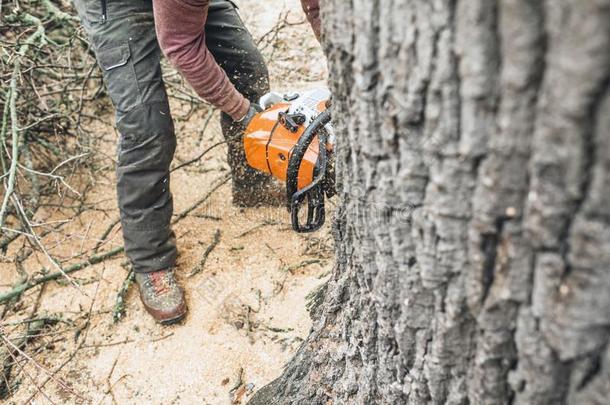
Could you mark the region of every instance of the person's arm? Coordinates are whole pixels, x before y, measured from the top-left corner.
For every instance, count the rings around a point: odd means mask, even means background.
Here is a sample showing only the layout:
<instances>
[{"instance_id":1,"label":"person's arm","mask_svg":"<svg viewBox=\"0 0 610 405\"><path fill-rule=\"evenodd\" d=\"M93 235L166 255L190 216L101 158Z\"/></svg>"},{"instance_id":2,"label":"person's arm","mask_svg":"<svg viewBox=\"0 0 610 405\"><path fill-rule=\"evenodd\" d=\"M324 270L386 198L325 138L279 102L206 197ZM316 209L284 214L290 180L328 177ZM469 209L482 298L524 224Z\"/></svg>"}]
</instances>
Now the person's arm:
<instances>
[{"instance_id":1,"label":"person's arm","mask_svg":"<svg viewBox=\"0 0 610 405\"><path fill-rule=\"evenodd\" d=\"M205 41L205 26L208 10L209 0L153 0L155 24L158 40L161 49L173 66L177 68L197 93L202 98L229 115L235 120L241 120L248 112L250 104L235 88L224 71L217 63L207 47Z\"/></svg>"},{"instance_id":2,"label":"person's arm","mask_svg":"<svg viewBox=\"0 0 610 405\"><path fill-rule=\"evenodd\" d=\"M311 25L317 39L320 40L321 30L320 11L319 4L319 0L301 0L302 7L306 15L307 19Z\"/></svg>"}]
</instances>

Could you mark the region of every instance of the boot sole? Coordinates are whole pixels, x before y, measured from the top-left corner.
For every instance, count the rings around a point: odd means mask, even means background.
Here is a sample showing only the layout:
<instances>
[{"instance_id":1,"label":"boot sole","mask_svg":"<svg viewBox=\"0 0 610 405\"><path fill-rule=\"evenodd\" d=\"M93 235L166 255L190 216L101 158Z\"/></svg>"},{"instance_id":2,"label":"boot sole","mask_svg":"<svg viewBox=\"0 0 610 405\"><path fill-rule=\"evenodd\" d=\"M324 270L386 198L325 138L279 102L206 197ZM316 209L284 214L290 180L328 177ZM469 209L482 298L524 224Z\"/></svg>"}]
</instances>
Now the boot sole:
<instances>
[{"instance_id":1,"label":"boot sole","mask_svg":"<svg viewBox=\"0 0 610 405\"><path fill-rule=\"evenodd\" d=\"M158 320L158 324L159 323L164 326L167 326L175 324L180 322L185 319L186 315L186 312L184 312L184 313L173 318L172 318L165 320Z\"/></svg>"},{"instance_id":2,"label":"boot sole","mask_svg":"<svg viewBox=\"0 0 610 405\"><path fill-rule=\"evenodd\" d=\"M181 308L181 312L174 317L166 319L160 319L155 315L154 311L149 308L144 302L140 291L140 299L143 306L147 313L158 323L164 326L175 324L181 321L185 318L188 311L187 308L186 302L183 301Z\"/></svg>"}]
</instances>

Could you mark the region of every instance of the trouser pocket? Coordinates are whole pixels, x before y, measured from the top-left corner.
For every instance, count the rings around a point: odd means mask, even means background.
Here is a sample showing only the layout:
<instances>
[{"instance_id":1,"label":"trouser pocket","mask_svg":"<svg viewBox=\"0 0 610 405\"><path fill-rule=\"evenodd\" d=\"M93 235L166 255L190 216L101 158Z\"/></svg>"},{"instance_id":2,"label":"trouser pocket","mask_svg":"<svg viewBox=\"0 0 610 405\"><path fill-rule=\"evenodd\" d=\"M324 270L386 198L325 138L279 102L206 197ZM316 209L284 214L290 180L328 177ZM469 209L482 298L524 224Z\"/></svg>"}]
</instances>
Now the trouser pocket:
<instances>
[{"instance_id":1,"label":"trouser pocket","mask_svg":"<svg viewBox=\"0 0 610 405\"><path fill-rule=\"evenodd\" d=\"M135 13L127 17L109 19L106 24L99 24L93 35L93 40L99 64L103 72L109 94L117 111L117 119L120 120L123 115L139 105L166 100L167 96L163 82L160 61L160 50L157 41L152 13Z\"/></svg>"},{"instance_id":2,"label":"trouser pocket","mask_svg":"<svg viewBox=\"0 0 610 405\"><path fill-rule=\"evenodd\" d=\"M109 95L115 107L119 113L131 110L140 102L140 93L135 70L131 58L130 44L129 42L100 49L97 51L98 62L103 71L104 76Z\"/></svg>"}]
</instances>

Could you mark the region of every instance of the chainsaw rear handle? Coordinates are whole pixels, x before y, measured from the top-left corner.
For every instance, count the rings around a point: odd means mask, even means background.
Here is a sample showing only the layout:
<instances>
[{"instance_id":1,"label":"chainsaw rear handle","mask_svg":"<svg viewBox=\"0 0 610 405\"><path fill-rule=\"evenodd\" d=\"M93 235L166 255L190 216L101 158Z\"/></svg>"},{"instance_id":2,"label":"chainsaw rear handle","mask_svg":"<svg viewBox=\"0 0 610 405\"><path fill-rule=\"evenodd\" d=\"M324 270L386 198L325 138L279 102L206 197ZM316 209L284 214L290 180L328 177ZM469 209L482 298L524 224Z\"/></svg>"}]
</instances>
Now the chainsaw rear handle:
<instances>
[{"instance_id":1,"label":"chainsaw rear handle","mask_svg":"<svg viewBox=\"0 0 610 405\"><path fill-rule=\"evenodd\" d=\"M326 109L316 117L303 133L296 144L290 156L287 171L287 196L290 207L292 226L295 231L302 233L313 232L322 227L325 221L324 191L324 180L326 175L328 158L327 144L328 136L323 127L331 121L330 109ZM319 148L318 158L312 182L298 191L298 175L303 157L316 135L318 136ZM299 213L305 199L307 199L307 219L305 224L300 224Z\"/></svg>"}]
</instances>

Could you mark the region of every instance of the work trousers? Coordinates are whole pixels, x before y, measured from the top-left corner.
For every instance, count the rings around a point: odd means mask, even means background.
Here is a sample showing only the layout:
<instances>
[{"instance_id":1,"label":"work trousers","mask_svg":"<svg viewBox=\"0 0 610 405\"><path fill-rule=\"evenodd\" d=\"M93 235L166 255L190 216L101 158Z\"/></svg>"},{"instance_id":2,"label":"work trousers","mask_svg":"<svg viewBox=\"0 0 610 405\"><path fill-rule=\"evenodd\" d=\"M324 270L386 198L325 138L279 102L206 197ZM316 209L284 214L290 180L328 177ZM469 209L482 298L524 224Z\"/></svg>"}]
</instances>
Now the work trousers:
<instances>
[{"instance_id":1,"label":"work trousers","mask_svg":"<svg viewBox=\"0 0 610 405\"><path fill-rule=\"evenodd\" d=\"M120 135L117 151L117 194L126 253L137 272L148 272L173 267L177 254L175 236L171 228L173 208L169 171L176 147L176 136L160 65L161 54L155 33L152 0L74 0L77 9L103 74L107 89L116 111L116 125ZM255 101L269 90L268 72L264 60L238 13L235 4L228 0L211 0L205 30L207 46L238 91L251 101ZM224 112L221 116L221 126L228 143L228 163L232 170L234 192L254 190L256 184L264 181L264 176L247 167L241 140L241 128Z\"/></svg>"}]
</instances>

